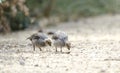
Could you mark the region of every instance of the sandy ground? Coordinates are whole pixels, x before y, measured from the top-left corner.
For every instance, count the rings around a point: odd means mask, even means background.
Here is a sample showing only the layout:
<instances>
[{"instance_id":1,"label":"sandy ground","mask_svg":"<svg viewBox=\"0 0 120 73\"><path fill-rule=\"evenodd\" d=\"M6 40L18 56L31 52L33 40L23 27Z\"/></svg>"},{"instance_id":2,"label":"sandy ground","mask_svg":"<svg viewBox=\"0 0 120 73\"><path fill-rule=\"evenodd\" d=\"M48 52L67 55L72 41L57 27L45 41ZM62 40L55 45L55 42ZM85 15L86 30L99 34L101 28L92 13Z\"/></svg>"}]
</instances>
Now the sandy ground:
<instances>
[{"instance_id":1,"label":"sandy ground","mask_svg":"<svg viewBox=\"0 0 120 73\"><path fill-rule=\"evenodd\" d=\"M17 32L3 36L2 34L0 37L0 73L120 73L120 15L113 15L115 16L109 15L104 15L106 16L101 16L84 19L80 19L79 21L73 22L61 23L61 25L53 27L51 27L47 30L55 29L53 30L63 30L68 33L69 37L69 41L70 40L72 44L71 53L69 54L55 53L55 48L53 47L49 47L43 48L43 50L41 53L37 48L36 51L33 51L33 50L29 40L26 40L27 37L32 34L36 32L36 30L29 30ZM68 50L64 48L64 52Z\"/></svg>"}]
</instances>

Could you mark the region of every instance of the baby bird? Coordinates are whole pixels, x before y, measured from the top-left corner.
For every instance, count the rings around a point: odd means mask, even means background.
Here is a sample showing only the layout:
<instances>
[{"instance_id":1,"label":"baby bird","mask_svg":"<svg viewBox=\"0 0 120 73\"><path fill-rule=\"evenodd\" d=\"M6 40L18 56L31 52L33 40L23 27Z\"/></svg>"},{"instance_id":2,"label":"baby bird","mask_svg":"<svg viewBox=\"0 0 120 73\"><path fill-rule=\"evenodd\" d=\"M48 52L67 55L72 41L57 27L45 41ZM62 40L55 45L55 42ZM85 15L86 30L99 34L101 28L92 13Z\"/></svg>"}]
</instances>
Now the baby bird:
<instances>
[{"instance_id":1,"label":"baby bird","mask_svg":"<svg viewBox=\"0 0 120 73\"><path fill-rule=\"evenodd\" d=\"M60 47L61 49L61 53L62 51L62 47L67 47L67 48L69 51L71 47L71 43L69 42L68 41L68 36L65 32L59 31L58 31L54 33L52 37L53 41L53 45L55 46L56 50L57 53L57 47Z\"/></svg>"},{"instance_id":2,"label":"baby bird","mask_svg":"<svg viewBox=\"0 0 120 73\"><path fill-rule=\"evenodd\" d=\"M27 38L28 39L32 42L33 48L34 52L35 51L35 47L37 47L41 50L39 51L42 51L41 47L44 47L48 45L51 46L51 41L46 34L45 34L41 32L37 33L36 33Z\"/></svg>"}]
</instances>

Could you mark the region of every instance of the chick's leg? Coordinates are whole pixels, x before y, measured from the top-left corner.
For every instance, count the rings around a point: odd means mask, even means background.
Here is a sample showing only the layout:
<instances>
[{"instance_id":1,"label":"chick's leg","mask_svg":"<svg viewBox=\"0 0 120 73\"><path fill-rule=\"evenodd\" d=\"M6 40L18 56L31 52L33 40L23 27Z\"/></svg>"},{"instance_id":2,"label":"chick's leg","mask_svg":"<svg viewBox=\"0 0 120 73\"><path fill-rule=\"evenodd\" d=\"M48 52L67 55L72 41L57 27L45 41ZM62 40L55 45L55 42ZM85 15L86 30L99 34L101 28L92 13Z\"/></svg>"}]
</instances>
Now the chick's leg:
<instances>
[{"instance_id":1,"label":"chick's leg","mask_svg":"<svg viewBox=\"0 0 120 73\"><path fill-rule=\"evenodd\" d=\"M35 45L33 43L33 49L35 52Z\"/></svg>"},{"instance_id":2,"label":"chick's leg","mask_svg":"<svg viewBox=\"0 0 120 73\"><path fill-rule=\"evenodd\" d=\"M34 52L35 50L35 42L34 44L32 40L33 50Z\"/></svg>"},{"instance_id":3,"label":"chick's leg","mask_svg":"<svg viewBox=\"0 0 120 73\"><path fill-rule=\"evenodd\" d=\"M62 47L59 49L61 49L60 52L62 52Z\"/></svg>"},{"instance_id":4,"label":"chick's leg","mask_svg":"<svg viewBox=\"0 0 120 73\"><path fill-rule=\"evenodd\" d=\"M40 50L41 52L42 50L40 46L39 45L38 47Z\"/></svg>"},{"instance_id":5,"label":"chick's leg","mask_svg":"<svg viewBox=\"0 0 120 73\"><path fill-rule=\"evenodd\" d=\"M40 51L42 51L41 47L39 47Z\"/></svg>"},{"instance_id":6,"label":"chick's leg","mask_svg":"<svg viewBox=\"0 0 120 73\"><path fill-rule=\"evenodd\" d=\"M57 47L55 47L56 51L57 53Z\"/></svg>"}]
</instances>

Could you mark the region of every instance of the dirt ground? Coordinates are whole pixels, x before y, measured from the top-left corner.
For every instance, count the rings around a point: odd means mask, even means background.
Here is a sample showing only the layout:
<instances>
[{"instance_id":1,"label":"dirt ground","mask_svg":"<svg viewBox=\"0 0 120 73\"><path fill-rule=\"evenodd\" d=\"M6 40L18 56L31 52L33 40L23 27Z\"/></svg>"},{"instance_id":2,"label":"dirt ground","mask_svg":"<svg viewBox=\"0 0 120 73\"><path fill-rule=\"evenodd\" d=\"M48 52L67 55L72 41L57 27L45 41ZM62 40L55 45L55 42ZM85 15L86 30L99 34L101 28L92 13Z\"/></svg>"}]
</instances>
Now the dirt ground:
<instances>
[{"instance_id":1,"label":"dirt ground","mask_svg":"<svg viewBox=\"0 0 120 73\"><path fill-rule=\"evenodd\" d=\"M38 30L30 30L30 29L25 31L15 32L11 34L4 35L0 35L0 73L120 73L120 15L103 15L105 16L101 16L84 19L80 19L80 20L75 22L73 21L68 22L64 23L61 23L61 25L53 27L48 28L47 30L62 30L68 33L69 37L69 41L70 40L72 44L71 53L69 54L55 53L55 48L53 47L49 47L43 48L43 50L41 53L36 47L36 51L33 51L32 47L29 40L26 40L27 37L32 34L36 32ZM64 52L68 50L64 48Z\"/></svg>"}]
</instances>

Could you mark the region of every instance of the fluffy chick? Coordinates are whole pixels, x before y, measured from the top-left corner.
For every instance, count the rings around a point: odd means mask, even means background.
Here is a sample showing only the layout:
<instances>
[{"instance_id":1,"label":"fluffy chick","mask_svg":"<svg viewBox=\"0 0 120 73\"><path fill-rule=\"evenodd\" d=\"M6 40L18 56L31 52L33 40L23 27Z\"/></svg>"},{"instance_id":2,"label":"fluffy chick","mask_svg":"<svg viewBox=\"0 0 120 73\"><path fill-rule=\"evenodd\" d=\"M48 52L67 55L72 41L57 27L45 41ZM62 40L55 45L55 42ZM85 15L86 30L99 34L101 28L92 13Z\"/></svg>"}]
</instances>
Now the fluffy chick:
<instances>
[{"instance_id":1,"label":"fluffy chick","mask_svg":"<svg viewBox=\"0 0 120 73\"><path fill-rule=\"evenodd\" d=\"M71 47L71 43L69 42L68 41L68 36L65 32L61 31L58 31L54 33L52 37L53 41L53 45L55 46L56 50L57 53L57 48L60 47L61 49L61 53L62 51L62 47L67 47L67 48L69 51Z\"/></svg>"},{"instance_id":2,"label":"fluffy chick","mask_svg":"<svg viewBox=\"0 0 120 73\"><path fill-rule=\"evenodd\" d=\"M44 47L49 45L50 47L51 45L51 41L46 34L45 34L41 32L37 33L36 33L32 35L29 37L27 38L32 42L33 48L34 52L35 51L35 47L37 47L41 50L39 51L42 51L41 47Z\"/></svg>"}]
</instances>

